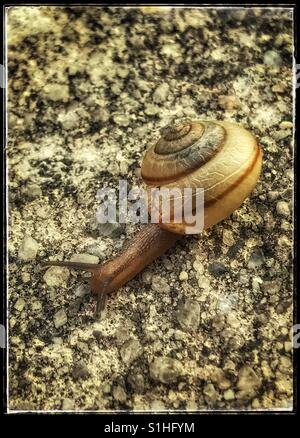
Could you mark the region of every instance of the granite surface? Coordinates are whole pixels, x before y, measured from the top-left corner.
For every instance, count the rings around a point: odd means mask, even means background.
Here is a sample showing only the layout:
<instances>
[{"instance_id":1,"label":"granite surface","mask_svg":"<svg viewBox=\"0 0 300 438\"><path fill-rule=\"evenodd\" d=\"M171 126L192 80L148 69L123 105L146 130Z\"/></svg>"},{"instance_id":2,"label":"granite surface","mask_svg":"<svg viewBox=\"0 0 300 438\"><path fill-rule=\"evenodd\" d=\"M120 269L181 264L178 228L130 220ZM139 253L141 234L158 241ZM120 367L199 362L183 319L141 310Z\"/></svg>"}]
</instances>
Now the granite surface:
<instances>
[{"instance_id":1,"label":"granite surface","mask_svg":"<svg viewBox=\"0 0 300 438\"><path fill-rule=\"evenodd\" d=\"M66 7L10 7L8 15L8 60L9 96L8 100L9 230L9 319L10 327L9 410L93 410L97 411L136 410L252 410L291 409L293 397L291 328L293 307L292 206L293 184L292 18L290 10L256 9L206 9ZM186 238L115 294L109 297L106 312L99 322L93 318L94 302L86 285L87 275L61 268L43 268L40 261L73 259L95 263L111 258L138 229L135 225L100 226L95 219L97 189L106 185L117 188L119 178L127 178L132 187L140 185L139 166L146 147L158 138L159 132L175 116L235 121L250 129L258 138L264 153L263 172L255 191L234 214L199 237Z\"/></svg>"}]
</instances>

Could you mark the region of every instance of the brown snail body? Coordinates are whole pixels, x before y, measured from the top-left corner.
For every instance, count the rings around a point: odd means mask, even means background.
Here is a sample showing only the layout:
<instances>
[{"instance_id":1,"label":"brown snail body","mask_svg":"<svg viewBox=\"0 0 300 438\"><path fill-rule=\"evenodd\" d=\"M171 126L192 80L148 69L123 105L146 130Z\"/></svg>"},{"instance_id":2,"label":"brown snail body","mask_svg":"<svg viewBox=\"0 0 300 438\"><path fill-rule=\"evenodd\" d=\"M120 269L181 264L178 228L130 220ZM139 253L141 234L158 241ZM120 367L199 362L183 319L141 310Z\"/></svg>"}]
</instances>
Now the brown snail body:
<instances>
[{"instance_id":1,"label":"brown snail body","mask_svg":"<svg viewBox=\"0 0 300 438\"><path fill-rule=\"evenodd\" d=\"M179 121L170 125L163 130L161 138L146 151L141 168L141 175L148 188L158 187L175 188L204 188L204 229L211 227L228 216L239 207L255 186L260 174L262 162L262 152L254 136L244 128L234 123L221 121ZM92 292L98 295L97 313L103 308L107 294L116 290L129 281L139 272L173 245L175 241L185 234L187 225L183 219L181 223L176 223L171 219L168 223L148 224L143 227L131 241L125 244L120 254L112 260L100 265L91 265L69 262L46 262L47 265L65 266L76 269L82 269L92 272L90 282Z\"/></svg>"}]
</instances>

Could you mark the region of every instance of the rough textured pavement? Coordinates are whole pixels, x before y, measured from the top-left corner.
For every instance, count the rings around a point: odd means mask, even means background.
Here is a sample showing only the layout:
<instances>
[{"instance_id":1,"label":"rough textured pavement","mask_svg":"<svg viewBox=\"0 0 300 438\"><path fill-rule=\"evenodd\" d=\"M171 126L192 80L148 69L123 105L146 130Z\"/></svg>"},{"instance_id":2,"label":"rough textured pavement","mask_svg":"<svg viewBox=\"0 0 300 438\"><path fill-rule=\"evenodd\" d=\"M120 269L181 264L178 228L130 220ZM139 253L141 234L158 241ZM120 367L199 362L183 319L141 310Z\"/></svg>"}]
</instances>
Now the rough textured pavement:
<instances>
[{"instance_id":1,"label":"rough textured pavement","mask_svg":"<svg viewBox=\"0 0 300 438\"><path fill-rule=\"evenodd\" d=\"M143 410L290 409L292 405L292 356L291 334L293 303L292 246L293 143L292 70L292 16L289 10L148 9L85 7L12 7L8 14L9 122L9 282L10 332L9 406L11 410ZM62 268L43 268L39 263L47 259L96 262L108 259L122 247L124 240L135 235L136 226L102 226L96 223L96 190L104 185L117 187L120 178L127 178L131 187L140 186L139 166L146 147L158 138L159 132L175 116L235 121L250 129L258 138L264 152L263 174L252 196L229 218L198 237L190 237L182 241L109 299L106 313L100 322L93 319L94 303L86 286L86 275Z\"/></svg>"}]
</instances>

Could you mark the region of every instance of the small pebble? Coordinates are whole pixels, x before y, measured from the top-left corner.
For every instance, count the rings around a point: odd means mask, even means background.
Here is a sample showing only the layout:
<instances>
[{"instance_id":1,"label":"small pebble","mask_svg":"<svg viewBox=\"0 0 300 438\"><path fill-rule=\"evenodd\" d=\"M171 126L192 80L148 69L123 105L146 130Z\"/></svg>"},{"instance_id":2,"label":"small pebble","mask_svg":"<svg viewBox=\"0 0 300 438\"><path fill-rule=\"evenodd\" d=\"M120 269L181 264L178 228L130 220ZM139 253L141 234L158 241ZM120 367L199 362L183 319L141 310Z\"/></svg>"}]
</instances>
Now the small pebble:
<instances>
[{"instance_id":1,"label":"small pebble","mask_svg":"<svg viewBox=\"0 0 300 438\"><path fill-rule=\"evenodd\" d=\"M64 310L65 309L62 309L55 313L54 318L54 324L56 328L58 328L66 324L68 319L66 314Z\"/></svg>"},{"instance_id":2,"label":"small pebble","mask_svg":"<svg viewBox=\"0 0 300 438\"><path fill-rule=\"evenodd\" d=\"M286 341L284 344L284 348L286 352L290 352L291 351L293 346L291 341Z\"/></svg>"},{"instance_id":3,"label":"small pebble","mask_svg":"<svg viewBox=\"0 0 300 438\"><path fill-rule=\"evenodd\" d=\"M193 267L197 273L197 275L202 275L204 272L204 267L201 261L197 259L193 262Z\"/></svg>"},{"instance_id":4,"label":"small pebble","mask_svg":"<svg viewBox=\"0 0 300 438\"><path fill-rule=\"evenodd\" d=\"M23 274L22 272L22 277L21 275L23 283L28 283L31 279L31 277L29 273L28 272L24 272Z\"/></svg>"},{"instance_id":5,"label":"small pebble","mask_svg":"<svg viewBox=\"0 0 300 438\"><path fill-rule=\"evenodd\" d=\"M58 119L62 126L65 130L72 130L78 127L80 120L78 114L77 114L73 111L67 111L69 112L59 114Z\"/></svg>"},{"instance_id":6,"label":"small pebble","mask_svg":"<svg viewBox=\"0 0 300 438\"><path fill-rule=\"evenodd\" d=\"M288 247L292 246L292 240L287 237L288 236L283 235L278 238L278 245L282 247Z\"/></svg>"},{"instance_id":7,"label":"small pebble","mask_svg":"<svg viewBox=\"0 0 300 438\"><path fill-rule=\"evenodd\" d=\"M176 43L171 43L167 44L164 44L161 49L160 52L161 56L169 58L173 58L176 63L176 59L180 63L181 51L182 50L180 45Z\"/></svg>"},{"instance_id":8,"label":"small pebble","mask_svg":"<svg viewBox=\"0 0 300 438\"><path fill-rule=\"evenodd\" d=\"M181 271L180 275L179 276L180 281L184 281L188 279L188 273L185 271Z\"/></svg>"},{"instance_id":9,"label":"small pebble","mask_svg":"<svg viewBox=\"0 0 300 438\"><path fill-rule=\"evenodd\" d=\"M79 362L75 364L72 371L72 375L75 381L76 380L83 379L83 380L87 379L90 375L90 373L87 367L84 363L80 362Z\"/></svg>"},{"instance_id":10,"label":"small pebble","mask_svg":"<svg viewBox=\"0 0 300 438\"><path fill-rule=\"evenodd\" d=\"M259 248L256 248L252 253L248 262L248 268L253 270L257 268L260 268L264 263L265 259L263 251Z\"/></svg>"},{"instance_id":11,"label":"small pebble","mask_svg":"<svg viewBox=\"0 0 300 438\"><path fill-rule=\"evenodd\" d=\"M19 298L16 302L14 306L15 309L20 312L24 309L26 303L24 299L23 298Z\"/></svg>"},{"instance_id":12,"label":"small pebble","mask_svg":"<svg viewBox=\"0 0 300 438\"><path fill-rule=\"evenodd\" d=\"M252 404L252 408L255 409L259 409L260 407L260 403L258 399L256 397L254 400L253 398Z\"/></svg>"},{"instance_id":13,"label":"small pebble","mask_svg":"<svg viewBox=\"0 0 300 438\"><path fill-rule=\"evenodd\" d=\"M74 410L75 405L73 400L69 399L70 398L65 398L63 401L62 406L62 410L66 411L73 410Z\"/></svg>"},{"instance_id":14,"label":"small pebble","mask_svg":"<svg viewBox=\"0 0 300 438\"><path fill-rule=\"evenodd\" d=\"M233 390L229 389L228 390L224 392L223 396L226 401L230 401L234 399L235 398L235 394Z\"/></svg>"},{"instance_id":15,"label":"small pebble","mask_svg":"<svg viewBox=\"0 0 300 438\"><path fill-rule=\"evenodd\" d=\"M282 129L292 129L293 127L293 123L289 121L282 121L279 126L281 130Z\"/></svg>"},{"instance_id":16,"label":"small pebble","mask_svg":"<svg viewBox=\"0 0 300 438\"><path fill-rule=\"evenodd\" d=\"M58 345L62 345L63 343L63 339L60 337L53 337L52 340L53 344Z\"/></svg>"},{"instance_id":17,"label":"small pebble","mask_svg":"<svg viewBox=\"0 0 300 438\"><path fill-rule=\"evenodd\" d=\"M276 207L276 212L281 216L286 217L290 216L290 208L288 202L282 201L278 201Z\"/></svg>"},{"instance_id":18,"label":"small pebble","mask_svg":"<svg viewBox=\"0 0 300 438\"><path fill-rule=\"evenodd\" d=\"M45 273L43 277L43 278L45 282L48 286L59 286L65 284L66 284L70 274L68 269L64 267L59 267L53 266L48 269Z\"/></svg>"},{"instance_id":19,"label":"small pebble","mask_svg":"<svg viewBox=\"0 0 300 438\"><path fill-rule=\"evenodd\" d=\"M148 284L148 285L152 283L152 273L149 271L145 270L142 274L142 279L143 283Z\"/></svg>"},{"instance_id":20,"label":"small pebble","mask_svg":"<svg viewBox=\"0 0 300 438\"><path fill-rule=\"evenodd\" d=\"M134 390L139 393L143 392L145 385L145 381L143 375L139 373L132 371L129 375L127 379L127 381L133 390Z\"/></svg>"},{"instance_id":21,"label":"small pebble","mask_svg":"<svg viewBox=\"0 0 300 438\"><path fill-rule=\"evenodd\" d=\"M41 310L42 306L41 302L37 300L36 300L32 302L31 305L33 311L37 311Z\"/></svg>"},{"instance_id":22,"label":"small pebble","mask_svg":"<svg viewBox=\"0 0 300 438\"><path fill-rule=\"evenodd\" d=\"M165 268L170 271L172 271L173 267L173 265L170 259L166 257L163 258L163 263Z\"/></svg>"},{"instance_id":23,"label":"small pebble","mask_svg":"<svg viewBox=\"0 0 300 438\"><path fill-rule=\"evenodd\" d=\"M217 393L213 384L209 383L204 387L203 392L207 397L213 400L215 400L217 397Z\"/></svg>"},{"instance_id":24,"label":"small pebble","mask_svg":"<svg viewBox=\"0 0 300 438\"><path fill-rule=\"evenodd\" d=\"M219 96L219 103L220 107L226 110L231 110L238 109L240 106L240 102L237 96L233 95L227 95L229 96L224 95L220 95L222 96Z\"/></svg>"},{"instance_id":25,"label":"small pebble","mask_svg":"<svg viewBox=\"0 0 300 438\"><path fill-rule=\"evenodd\" d=\"M236 240L231 230L224 229L222 239L223 237L223 241L224 245L228 246L232 246L236 241Z\"/></svg>"},{"instance_id":26,"label":"small pebble","mask_svg":"<svg viewBox=\"0 0 300 438\"><path fill-rule=\"evenodd\" d=\"M166 410L164 409L166 408L164 403L160 400L155 400L151 402L151 409L152 413L154 412L158 412ZM170 396L169 397L170 399Z\"/></svg>"},{"instance_id":27,"label":"small pebble","mask_svg":"<svg viewBox=\"0 0 300 438\"><path fill-rule=\"evenodd\" d=\"M246 365L247 366L242 367L239 372L238 375L238 381L237 385L238 389L243 390L250 390L258 387L261 385L261 381L255 372L250 366Z\"/></svg>"},{"instance_id":28,"label":"small pebble","mask_svg":"<svg viewBox=\"0 0 300 438\"><path fill-rule=\"evenodd\" d=\"M70 259L70 261L75 262L86 263L97 264L99 263L99 259L97 256L85 253L81 253L83 254L74 254Z\"/></svg>"},{"instance_id":29,"label":"small pebble","mask_svg":"<svg viewBox=\"0 0 300 438\"><path fill-rule=\"evenodd\" d=\"M114 399L120 402L125 402L127 398L126 392L122 386L118 385L113 388L112 392Z\"/></svg>"},{"instance_id":30,"label":"small pebble","mask_svg":"<svg viewBox=\"0 0 300 438\"><path fill-rule=\"evenodd\" d=\"M151 378L162 383L170 384L176 382L180 377L183 371L181 363L177 360L172 358L166 357L159 357L154 360L150 365L150 374Z\"/></svg>"},{"instance_id":31,"label":"small pebble","mask_svg":"<svg viewBox=\"0 0 300 438\"><path fill-rule=\"evenodd\" d=\"M262 287L264 292L270 295L274 295L278 294L281 288L281 281L277 280L272 280L268 281L264 281Z\"/></svg>"},{"instance_id":32,"label":"small pebble","mask_svg":"<svg viewBox=\"0 0 300 438\"><path fill-rule=\"evenodd\" d=\"M42 196L42 191L40 187L36 184L28 184L22 191L23 194L30 200L32 200Z\"/></svg>"},{"instance_id":33,"label":"small pebble","mask_svg":"<svg viewBox=\"0 0 300 438\"><path fill-rule=\"evenodd\" d=\"M104 224L98 223L97 225L97 229L99 232L99 234L105 237L109 237L116 238L120 236L125 230L125 226L124 224L114 223L109 223L109 222Z\"/></svg>"},{"instance_id":34,"label":"small pebble","mask_svg":"<svg viewBox=\"0 0 300 438\"><path fill-rule=\"evenodd\" d=\"M125 342L121 348L120 353L121 357L123 361L126 365L130 365L133 362L142 354L143 350L143 349L140 343L136 340L130 340L126 342Z\"/></svg>"},{"instance_id":35,"label":"small pebble","mask_svg":"<svg viewBox=\"0 0 300 438\"><path fill-rule=\"evenodd\" d=\"M102 108L101 109L97 115L96 116L99 121L99 122L106 123L109 119L110 115L108 111L106 109Z\"/></svg>"},{"instance_id":36,"label":"small pebble","mask_svg":"<svg viewBox=\"0 0 300 438\"><path fill-rule=\"evenodd\" d=\"M129 116L125 114L117 114L113 116L113 121L118 125L125 127L129 126L130 122L131 121Z\"/></svg>"},{"instance_id":37,"label":"small pebble","mask_svg":"<svg viewBox=\"0 0 300 438\"><path fill-rule=\"evenodd\" d=\"M30 236L25 236L22 242L21 246L19 250L18 256L21 260L28 261L33 260L36 258L39 247L38 242Z\"/></svg>"},{"instance_id":38,"label":"small pebble","mask_svg":"<svg viewBox=\"0 0 300 438\"><path fill-rule=\"evenodd\" d=\"M166 279L157 275L153 275L152 280L152 289L157 292L160 293L162 293L169 294L170 290L170 287Z\"/></svg>"},{"instance_id":39,"label":"small pebble","mask_svg":"<svg viewBox=\"0 0 300 438\"><path fill-rule=\"evenodd\" d=\"M177 312L177 318L180 325L183 329L188 330L197 330L198 327L200 322L200 305L197 301L193 300L186 300L184 304L181 306Z\"/></svg>"},{"instance_id":40,"label":"small pebble","mask_svg":"<svg viewBox=\"0 0 300 438\"><path fill-rule=\"evenodd\" d=\"M49 83L44 86L43 92L50 100L55 101L60 101L67 102L69 99L69 87L66 85L55 83Z\"/></svg>"},{"instance_id":41,"label":"small pebble","mask_svg":"<svg viewBox=\"0 0 300 438\"><path fill-rule=\"evenodd\" d=\"M160 107L158 105L148 104L147 104L144 111L146 115L151 116L158 114L160 111Z\"/></svg>"},{"instance_id":42,"label":"small pebble","mask_svg":"<svg viewBox=\"0 0 300 438\"><path fill-rule=\"evenodd\" d=\"M281 57L278 52L277 52L273 50L270 50L266 52L264 56L264 63L267 65L271 66L278 67L281 65L282 61Z\"/></svg>"},{"instance_id":43,"label":"small pebble","mask_svg":"<svg viewBox=\"0 0 300 438\"><path fill-rule=\"evenodd\" d=\"M166 101L169 93L169 85L166 83L161 83L155 91L153 95L153 101L156 103L161 103Z\"/></svg>"},{"instance_id":44,"label":"small pebble","mask_svg":"<svg viewBox=\"0 0 300 438\"><path fill-rule=\"evenodd\" d=\"M107 247L104 242L97 242L86 247L86 253L96 256L101 260L105 258Z\"/></svg>"},{"instance_id":45,"label":"small pebble","mask_svg":"<svg viewBox=\"0 0 300 438\"><path fill-rule=\"evenodd\" d=\"M78 297L82 297L88 294L89 294L90 290L89 286L85 284L82 284L77 287L76 286L75 292L75 296Z\"/></svg>"},{"instance_id":46,"label":"small pebble","mask_svg":"<svg viewBox=\"0 0 300 438\"><path fill-rule=\"evenodd\" d=\"M284 84L276 84L272 87L272 91L275 93L279 93L283 94L286 90L286 88Z\"/></svg>"},{"instance_id":47,"label":"small pebble","mask_svg":"<svg viewBox=\"0 0 300 438\"><path fill-rule=\"evenodd\" d=\"M213 275L215 277L219 277L223 275L227 272L228 269L221 263L217 262L215 262L208 265L208 269L209 273Z\"/></svg>"}]
</instances>

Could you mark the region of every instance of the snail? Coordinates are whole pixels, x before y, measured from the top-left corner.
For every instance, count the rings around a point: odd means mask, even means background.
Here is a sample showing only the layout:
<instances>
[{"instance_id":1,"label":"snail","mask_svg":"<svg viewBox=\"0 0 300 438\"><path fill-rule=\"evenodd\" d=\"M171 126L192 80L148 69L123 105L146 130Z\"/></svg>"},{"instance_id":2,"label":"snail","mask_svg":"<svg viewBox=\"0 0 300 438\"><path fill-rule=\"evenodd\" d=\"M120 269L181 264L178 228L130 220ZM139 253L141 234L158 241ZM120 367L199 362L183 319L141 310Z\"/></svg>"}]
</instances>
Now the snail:
<instances>
[{"instance_id":1,"label":"snail","mask_svg":"<svg viewBox=\"0 0 300 438\"><path fill-rule=\"evenodd\" d=\"M241 126L231 122L198 120L194 121L182 119L174 121L162 130L162 134L158 141L149 147L144 156L141 167L141 176L148 189L154 187L161 187L202 188L204 192L204 220L203 229L207 229L227 217L243 203L255 186L260 175L262 163L262 151L254 136L247 130ZM107 295L118 289L134 277L156 258L160 256L172 246L176 241L186 234L187 224L184 220L180 223L171 220L167 223L163 222L145 224L131 241L127 242L117 256L101 265L71 262L48 261L43 265L52 266L62 266L91 272L90 284L91 292L97 296L96 315L101 314L106 302Z\"/></svg>"}]
</instances>

